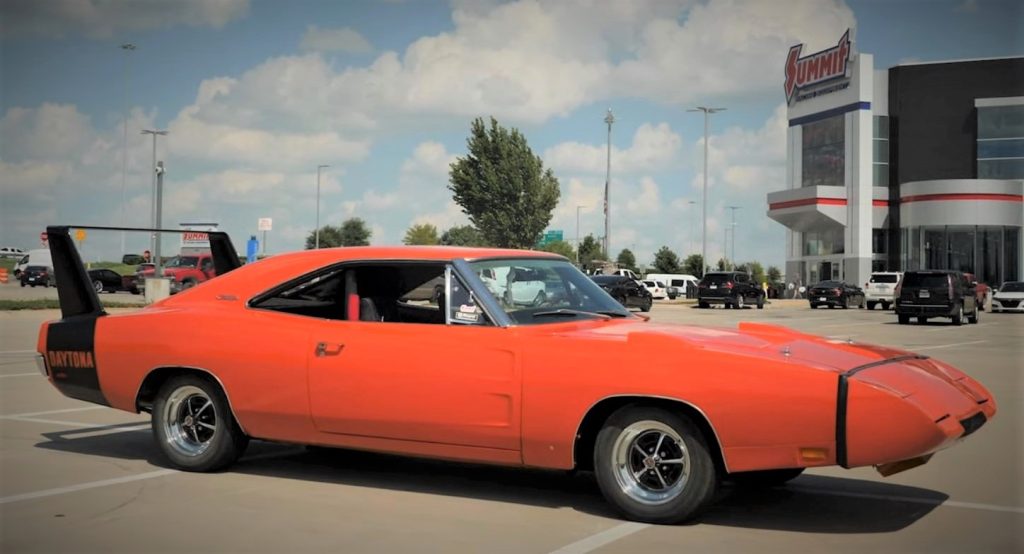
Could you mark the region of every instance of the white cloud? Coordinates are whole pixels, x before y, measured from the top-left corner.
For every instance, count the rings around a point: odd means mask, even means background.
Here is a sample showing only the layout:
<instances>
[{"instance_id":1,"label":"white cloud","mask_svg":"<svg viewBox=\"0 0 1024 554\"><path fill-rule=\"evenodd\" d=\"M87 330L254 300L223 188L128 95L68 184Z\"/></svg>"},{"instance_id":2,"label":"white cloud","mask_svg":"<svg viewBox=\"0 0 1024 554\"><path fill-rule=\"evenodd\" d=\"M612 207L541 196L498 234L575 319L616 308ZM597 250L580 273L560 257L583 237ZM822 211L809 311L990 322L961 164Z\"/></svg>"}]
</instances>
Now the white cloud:
<instances>
[{"instance_id":1,"label":"white cloud","mask_svg":"<svg viewBox=\"0 0 1024 554\"><path fill-rule=\"evenodd\" d=\"M197 27L221 28L231 21L248 14L249 0L46 0L6 0L0 10L0 34L7 36L39 35L46 37L61 37L81 34L94 39L110 38L117 33L183 25Z\"/></svg>"},{"instance_id":2,"label":"white cloud","mask_svg":"<svg viewBox=\"0 0 1024 554\"><path fill-rule=\"evenodd\" d=\"M314 25L309 25L300 43L300 49L308 51L336 51L350 53L366 53L371 52L373 48L368 40L358 32L350 28L326 28L322 29Z\"/></svg>"},{"instance_id":3,"label":"white cloud","mask_svg":"<svg viewBox=\"0 0 1024 554\"><path fill-rule=\"evenodd\" d=\"M654 124L644 123L634 133L631 146L623 150L613 145L611 155L612 170L616 174L645 170L651 171L665 168L677 163L682 141L681 137L671 129L667 123ZM564 142L547 149L543 157L545 163L558 171L598 173L605 173L607 161L607 145L595 145L576 142Z\"/></svg>"},{"instance_id":4,"label":"white cloud","mask_svg":"<svg viewBox=\"0 0 1024 554\"><path fill-rule=\"evenodd\" d=\"M628 195L626 203L626 212L632 216L650 216L656 214L660 211L662 202L661 201L659 189L657 183L649 177L645 177L641 180L639 193Z\"/></svg>"}]
</instances>

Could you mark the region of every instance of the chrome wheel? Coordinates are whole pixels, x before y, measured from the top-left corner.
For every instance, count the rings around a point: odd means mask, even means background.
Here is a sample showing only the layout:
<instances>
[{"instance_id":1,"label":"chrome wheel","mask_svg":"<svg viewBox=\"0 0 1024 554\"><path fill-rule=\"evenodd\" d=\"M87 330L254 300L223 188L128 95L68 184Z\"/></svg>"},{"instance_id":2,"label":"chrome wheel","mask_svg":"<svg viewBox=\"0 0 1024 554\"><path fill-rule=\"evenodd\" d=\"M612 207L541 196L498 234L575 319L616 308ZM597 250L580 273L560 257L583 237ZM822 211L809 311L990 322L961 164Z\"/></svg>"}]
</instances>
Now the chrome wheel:
<instances>
[{"instance_id":1,"label":"chrome wheel","mask_svg":"<svg viewBox=\"0 0 1024 554\"><path fill-rule=\"evenodd\" d=\"M615 479L624 494L637 502L647 505L663 504L676 498L686 486L690 473L690 454L683 440L677 432L669 426L659 421L645 420L636 422L623 429L617 438L612 448Z\"/></svg>"},{"instance_id":2,"label":"chrome wheel","mask_svg":"<svg viewBox=\"0 0 1024 554\"><path fill-rule=\"evenodd\" d=\"M217 433L218 415L212 399L199 387L188 385L175 389L168 398L164 406L163 420L164 432L168 445L179 454L191 457L202 455L209 447Z\"/></svg>"},{"instance_id":3,"label":"chrome wheel","mask_svg":"<svg viewBox=\"0 0 1024 554\"><path fill-rule=\"evenodd\" d=\"M97 280L93 282L93 286L94 290L98 293L102 293L104 288L103 283L99 280Z\"/></svg>"}]
</instances>

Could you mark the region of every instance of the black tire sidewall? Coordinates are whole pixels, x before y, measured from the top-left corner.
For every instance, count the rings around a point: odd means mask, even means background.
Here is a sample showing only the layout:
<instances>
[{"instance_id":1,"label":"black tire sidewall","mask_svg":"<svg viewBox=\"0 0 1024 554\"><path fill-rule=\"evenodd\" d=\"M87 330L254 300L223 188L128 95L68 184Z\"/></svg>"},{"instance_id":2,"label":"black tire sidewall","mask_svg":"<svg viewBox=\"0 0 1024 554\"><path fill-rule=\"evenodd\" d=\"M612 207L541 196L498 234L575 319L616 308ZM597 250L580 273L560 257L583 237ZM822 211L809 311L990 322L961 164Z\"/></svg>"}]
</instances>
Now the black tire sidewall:
<instances>
[{"instance_id":1,"label":"black tire sidewall","mask_svg":"<svg viewBox=\"0 0 1024 554\"><path fill-rule=\"evenodd\" d=\"M669 524L678 523L694 516L713 496L717 485L716 469L707 445L699 429L685 416L659 408L627 406L612 414L605 423L595 440L594 459L595 475L601 492L609 503L629 519L656 524ZM658 421L671 427L682 437L690 456L690 470L689 481L676 498L659 505L648 505L637 502L622 491L615 477L612 460L614 443L622 431L632 423L646 420Z\"/></svg>"},{"instance_id":2,"label":"black tire sidewall","mask_svg":"<svg viewBox=\"0 0 1024 554\"><path fill-rule=\"evenodd\" d=\"M160 388L153 406L152 419L153 436L161 452L172 466L185 471L206 472L222 469L237 460L245 450L248 440L237 424L231 411L225 395L218 385L207 379L194 375L181 375L170 379ZM174 450L168 443L168 439L164 430L164 413L167 400L174 391L185 386L193 386L202 390L213 402L217 417L217 430L210 445L205 452L196 456L186 456Z\"/></svg>"}]
</instances>

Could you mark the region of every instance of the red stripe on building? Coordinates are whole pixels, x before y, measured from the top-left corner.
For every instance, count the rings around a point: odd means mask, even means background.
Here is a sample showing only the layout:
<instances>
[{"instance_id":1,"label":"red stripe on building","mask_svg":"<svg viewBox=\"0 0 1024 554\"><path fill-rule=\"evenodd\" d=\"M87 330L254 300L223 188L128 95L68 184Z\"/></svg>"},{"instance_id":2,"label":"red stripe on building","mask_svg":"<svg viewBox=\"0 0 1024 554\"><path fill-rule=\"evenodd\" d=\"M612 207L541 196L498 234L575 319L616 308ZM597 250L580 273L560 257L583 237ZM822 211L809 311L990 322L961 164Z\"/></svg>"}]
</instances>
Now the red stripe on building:
<instances>
[{"instance_id":1,"label":"red stripe on building","mask_svg":"<svg viewBox=\"0 0 1024 554\"><path fill-rule=\"evenodd\" d=\"M769 205L769 209L773 210L812 205L847 205L847 200L840 198L808 198L803 199L774 203ZM885 200L873 199L871 204L875 207L888 207L888 201Z\"/></svg>"},{"instance_id":2,"label":"red stripe on building","mask_svg":"<svg viewBox=\"0 0 1024 554\"><path fill-rule=\"evenodd\" d=\"M942 193L940 194L927 194L910 196L901 198L901 203L905 203L927 201L944 201L967 200L997 201L1024 202L1024 195L993 193Z\"/></svg>"}]
</instances>

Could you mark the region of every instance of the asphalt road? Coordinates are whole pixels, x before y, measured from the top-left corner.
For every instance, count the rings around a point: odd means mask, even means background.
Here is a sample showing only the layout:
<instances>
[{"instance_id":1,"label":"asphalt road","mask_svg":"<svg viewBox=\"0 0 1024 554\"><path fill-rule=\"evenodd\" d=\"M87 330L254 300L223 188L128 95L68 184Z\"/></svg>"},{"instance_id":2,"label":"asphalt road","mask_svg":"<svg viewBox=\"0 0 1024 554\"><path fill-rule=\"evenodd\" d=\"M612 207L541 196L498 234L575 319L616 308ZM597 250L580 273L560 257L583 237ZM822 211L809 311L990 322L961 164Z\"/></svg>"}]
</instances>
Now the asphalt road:
<instances>
[{"instance_id":1,"label":"asphalt road","mask_svg":"<svg viewBox=\"0 0 1024 554\"><path fill-rule=\"evenodd\" d=\"M904 347L948 361L972 374L993 392L1000 406L996 418L963 443L937 454L927 465L884 479L871 469L812 469L786 487L757 491L723 488L711 509L695 523L677 526L654 526L623 522L608 509L590 475L456 464L348 451L312 452L290 445L254 443L242 461L223 474L187 474L168 469L155 453L147 418L63 398L37 372L31 355L40 321L58 316L55 311L0 312L0 552L538 552L959 552L1024 552L1024 315L984 313L980 324L957 327L945 323L899 326L890 311L810 310L800 303L777 303L764 310L699 310L683 304L654 306L654 320L733 326L740 320L767 321L838 338Z\"/></svg>"}]
</instances>

